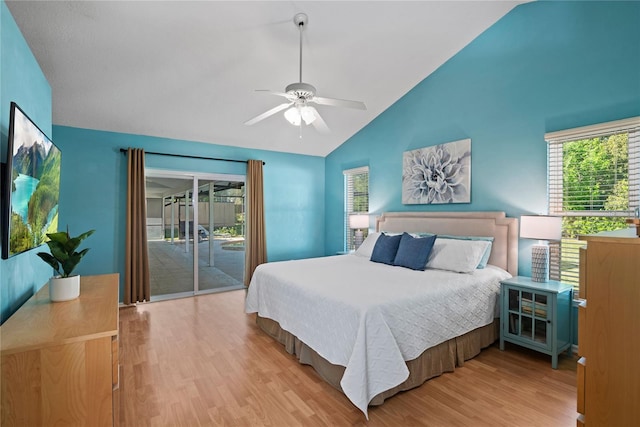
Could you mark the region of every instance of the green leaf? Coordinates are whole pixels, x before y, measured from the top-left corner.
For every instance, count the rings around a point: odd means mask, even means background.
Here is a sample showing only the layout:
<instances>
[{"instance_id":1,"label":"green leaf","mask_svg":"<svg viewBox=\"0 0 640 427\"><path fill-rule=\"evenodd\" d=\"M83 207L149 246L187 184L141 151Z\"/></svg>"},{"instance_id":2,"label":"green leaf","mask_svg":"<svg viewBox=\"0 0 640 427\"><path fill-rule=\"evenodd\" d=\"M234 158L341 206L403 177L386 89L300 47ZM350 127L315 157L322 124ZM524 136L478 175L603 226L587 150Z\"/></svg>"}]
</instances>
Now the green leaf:
<instances>
[{"instance_id":1,"label":"green leaf","mask_svg":"<svg viewBox=\"0 0 640 427\"><path fill-rule=\"evenodd\" d=\"M72 272L80 261L82 257L79 253L74 253L74 254L70 256L67 260L62 263L62 268L64 272L63 278L64 277L68 277L70 276Z\"/></svg>"},{"instance_id":2,"label":"green leaf","mask_svg":"<svg viewBox=\"0 0 640 427\"><path fill-rule=\"evenodd\" d=\"M77 238L82 241L83 240L91 235L96 231L94 230L90 230L78 236Z\"/></svg>"},{"instance_id":3,"label":"green leaf","mask_svg":"<svg viewBox=\"0 0 640 427\"><path fill-rule=\"evenodd\" d=\"M45 252L39 252L41 253L37 253L37 255L53 268L59 275L61 274L60 269L59 271L60 266L59 262L52 255Z\"/></svg>"},{"instance_id":4,"label":"green leaf","mask_svg":"<svg viewBox=\"0 0 640 427\"><path fill-rule=\"evenodd\" d=\"M51 245L50 247L51 255L57 259L58 261L62 263L64 261L68 259L69 255L68 253L63 246L57 245Z\"/></svg>"},{"instance_id":5,"label":"green leaf","mask_svg":"<svg viewBox=\"0 0 640 427\"><path fill-rule=\"evenodd\" d=\"M65 250L70 253L74 252L78 247L80 245L81 241L80 239L76 237L69 240L65 245Z\"/></svg>"},{"instance_id":6,"label":"green leaf","mask_svg":"<svg viewBox=\"0 0 640 427\"><path fill-rule=\"evenodd\" d=\"M67 226L67 231L47 234L50 240L47 243L50 250L51 254L44 253L38 253L38 256L54 268L55 271L63 277L69 277L80 261L89 250L88 248L84 249L79 252L76 251L82 241L94 233L96 230L90 230L77 236L72 238L69 233Z\"/></svg>"},{"instance_id":7,"label":"green leaf","mask_svg":"<svg viewBox=\"0 0 640 427\"><path fill-rule=\"evenodd\" d=\"M56 233L50 233L46 235L48 236L51 241L60 243L61 244L65 244L69 239L69 235L65 232L58 232Z\"/></svg>"}]
</instances>

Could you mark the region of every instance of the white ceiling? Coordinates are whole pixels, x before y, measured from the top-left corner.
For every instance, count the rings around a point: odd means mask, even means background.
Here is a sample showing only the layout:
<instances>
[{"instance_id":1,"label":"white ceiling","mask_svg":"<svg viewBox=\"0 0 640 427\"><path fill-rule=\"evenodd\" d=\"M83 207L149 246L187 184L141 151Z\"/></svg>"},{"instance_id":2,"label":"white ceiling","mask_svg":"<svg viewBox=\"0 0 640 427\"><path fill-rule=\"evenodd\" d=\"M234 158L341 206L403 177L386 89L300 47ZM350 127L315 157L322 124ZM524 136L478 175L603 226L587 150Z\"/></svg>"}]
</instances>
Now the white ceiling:
<instances>
[{"instance_id":1,"label":"white ceiling","mask_svg":"<svg viewBox=\"0 0 640 427\"><path fill-rule=\"evenodd\" d=\"M77 127L295 153L325 156L357 132L510 10L524 1L267 1L257 2L235 1L83 1L6 1L10 10L52 87L54 124ZM286 85L298 81L299 35L292 17L300 11L310 17L303 38L303 81L315 85L320 96L364 101L368 111L321 106L317 108L332 132L328 135L320 135L311 127L303 127L303 140L299 139L299 129L289 124L280 113L252 126L242 125L245 121L281 103L283 98L253 91L260 88L283 92Z\"/></svg>"}]
</instances>

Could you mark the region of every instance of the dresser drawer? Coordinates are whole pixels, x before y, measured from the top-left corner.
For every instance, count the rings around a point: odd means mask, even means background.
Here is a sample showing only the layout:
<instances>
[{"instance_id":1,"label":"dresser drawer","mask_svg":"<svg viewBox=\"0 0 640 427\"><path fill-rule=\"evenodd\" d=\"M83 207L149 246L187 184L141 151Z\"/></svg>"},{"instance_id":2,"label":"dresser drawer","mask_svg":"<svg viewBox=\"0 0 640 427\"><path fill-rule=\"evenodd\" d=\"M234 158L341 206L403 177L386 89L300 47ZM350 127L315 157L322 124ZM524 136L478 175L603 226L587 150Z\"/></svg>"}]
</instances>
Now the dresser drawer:
<instances>
[{"instance_id":1,"label":"dresser drawer","mask_svg":"<svg viewBox=\"0 0 640 427\"><path fill-rule=\"evenodd\" d=\"M587 267L588 269L587 260L587 248L582 246L579 250L579 267L580 265L579 272L579 298L583 299L587 299Z\"/></svg>"},{"instance_id":2,"label":"dresser drawer","mask_svg":"<svg viewBox=\"0 0 640 427\"><path fill-rule=\"evenodd\" d=\"M111 369L112 373L112 385L113 389L119 388L119 344L118 337L112 337L111 345L112 363Z\"/></svg>"},{"instance_id":3,"label":"dresser drawer","mask_svg":"<svg viewBox=\"0 0 640 427\"><path fill-rule=\"evenodd\" d=\"M578 347L577 351L578 355L585 355L587 337L586 328L587 304L587 300L581 301L578 305L578 341L577 343Z\"/></svg>"},{"instance_id":4,"label":"dresser drawer","mask_svg":"<svg viewBox=\"0 0 640 427\"><path fill-rule=\"evenodd\" d=\"M585 379L586 361L586 357L581 357L577 363L577 412L584 414L585 412Z\"/></svg>"}]
</instances>

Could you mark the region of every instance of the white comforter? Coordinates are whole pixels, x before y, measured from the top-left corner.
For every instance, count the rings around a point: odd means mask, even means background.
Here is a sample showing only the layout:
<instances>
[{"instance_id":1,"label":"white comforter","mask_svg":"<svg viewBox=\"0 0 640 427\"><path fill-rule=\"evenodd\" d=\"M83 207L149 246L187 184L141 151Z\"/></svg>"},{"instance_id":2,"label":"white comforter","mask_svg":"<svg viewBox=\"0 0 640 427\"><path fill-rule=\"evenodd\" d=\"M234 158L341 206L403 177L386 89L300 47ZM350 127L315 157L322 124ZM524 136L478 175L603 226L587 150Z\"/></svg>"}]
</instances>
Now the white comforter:
<instances>
[{"instance_id":1,"label":"white comforter","mask_svg":"<svg viewBox=\"0 0 640 427\"><path fill-rule=\"evenodd\" d=\"M499 268L488 266L469 275L437 270L418 271L375 263L355 254L262 264L256 269L248 291L245 308L247 313L257 312L260 316L277 321L283 329L293 334L331 363L347 367L340 383L345 394L366 416L368 404L373 397L403 382L409 375L405 362L416 358L428 348L491 323L496 313L499 294L499 281L512 275Z\"/></svg>"}]
</instances>

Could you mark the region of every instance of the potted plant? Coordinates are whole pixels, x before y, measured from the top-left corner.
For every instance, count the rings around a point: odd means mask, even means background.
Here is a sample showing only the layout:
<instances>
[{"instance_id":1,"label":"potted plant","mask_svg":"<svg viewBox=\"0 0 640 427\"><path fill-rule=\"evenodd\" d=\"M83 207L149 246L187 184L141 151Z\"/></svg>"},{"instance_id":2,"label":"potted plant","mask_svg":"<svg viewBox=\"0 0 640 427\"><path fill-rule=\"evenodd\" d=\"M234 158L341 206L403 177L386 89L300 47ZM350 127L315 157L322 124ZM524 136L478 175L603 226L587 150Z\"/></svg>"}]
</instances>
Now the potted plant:
<instances>
[{"instance_id":1,"label":"potted plant","mask_svg":"<svg viewBox=\"0 0 640 427\"><path fill-rule=\"evenodd\" d=\"M50 299L53 301L65 301L77 298L80 292L80 276L71 274L82 258L90 250L87 248L77 252L76 250L84 239L93 234L95 230L91 230L81 234L76 237L70 237L68 227L66 232L48 233L47 236L50 240L46 242L49 248L51 253L41 252L36 254L53 268L58 275L51 278L49 284Z\"/></svg>"}]
</instances>

